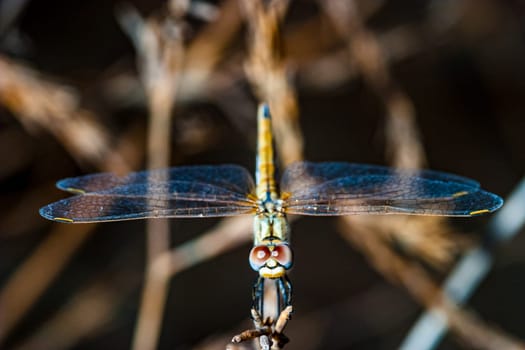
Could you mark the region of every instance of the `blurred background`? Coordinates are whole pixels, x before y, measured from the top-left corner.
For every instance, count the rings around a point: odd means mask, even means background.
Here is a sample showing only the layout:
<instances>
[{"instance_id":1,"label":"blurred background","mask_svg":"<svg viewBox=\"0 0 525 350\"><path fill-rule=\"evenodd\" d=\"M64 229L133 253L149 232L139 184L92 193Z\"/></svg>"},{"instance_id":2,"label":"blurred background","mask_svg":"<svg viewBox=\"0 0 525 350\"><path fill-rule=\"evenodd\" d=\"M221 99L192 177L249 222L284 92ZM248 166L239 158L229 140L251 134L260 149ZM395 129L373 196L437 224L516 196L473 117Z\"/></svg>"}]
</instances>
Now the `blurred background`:
<instances>
[{"instance_id":1,"label":"blurred background","mask_svg":"<svg viewBox=\"0 0 525 350\"><path fill-rule=\"evenodd\" d=\"M161 323L152 332L137 325L143 314L148 239L144 220L93 225L67 225L48 222L38 215L39 207L66 196L53 186L58 179L103 171L122 173L151 166L151 115L171 116L163 155L169 165L234 163L254 170L257 101L267 98L275 111L277 141L283 164L302 158L314 161L343 161L430 168L478 179L484 188L505 198L515 189L525 171L525 4L513 0L369 1L230 1L202 2L122 1L2 0L0 8L0 349L223 349L234 334L250 327L251 288L256 276L247 263L250 233L241 222L215 219L171 220L169 230L172 265L157 313ZM332 218L301 218L292 223L295 264L292 274L295 312L285 331L291 339L288 349L394 349L400 347L422 313L440 298L440 286L458 261L475 247L487 247L488 272L462 310L438 301L452 328L435 349L524 348L525 331L525 239L518 228L509 240L499 243L490 215L469 219L427 220L350 218L347 222ZM176 265L191 241L214 234L207 243L218 247L216 253L193 251L191 261ZM523 206L513 217L525 215Z\"/></svg>"}]
</instances>

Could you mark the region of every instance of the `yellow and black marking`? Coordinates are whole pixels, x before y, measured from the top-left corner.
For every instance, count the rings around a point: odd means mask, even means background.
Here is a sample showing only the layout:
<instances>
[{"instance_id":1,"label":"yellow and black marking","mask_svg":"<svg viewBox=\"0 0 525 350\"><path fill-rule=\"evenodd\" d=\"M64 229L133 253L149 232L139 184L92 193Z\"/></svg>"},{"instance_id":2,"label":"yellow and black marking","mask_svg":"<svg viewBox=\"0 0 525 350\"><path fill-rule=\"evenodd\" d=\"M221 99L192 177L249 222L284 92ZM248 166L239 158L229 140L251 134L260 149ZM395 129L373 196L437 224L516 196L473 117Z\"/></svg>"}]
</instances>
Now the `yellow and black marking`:
<instances>
[{"instance_id":1,"label":"yellow and black marking","mask_svg":"<svg viewBox=\"0 0 525 350\"><path fill-rule=\"evenodd\" d=\"M453 198L455 198L463 196L468 194L470 192L466 191L461 191L459 192L458 192L452 195Z\"/></svg>"},{"instance_id":2,"label":"yellow and black marking","mask_svg":"<svg viewBox=\"0 0 525 350\"><path fill-rule=\"evenodd\" d=\"M258 200L257 196L251 193L247 193L249 194L246 194L247 199L253 202L256 202Z\"/></svg>"},{"instance_id":3,"label":"yellow and black marking","mask_svg":"<svg viewBox=\"0 0 525 350\"><path fill-rule=\"evenodd\" d=\"M83 194L87 193L84 190L76 188L69 187L64 190L71 193Z\"/></svg>"},{"instance_id":4,"label":"yellow and black marking","mask_svg":"<svg viewBox=\"0 0 525 350\"><path fill-rule=\"evenodd\" d=\"M468 214L472 216L488 213L491 211L487 209L483 209L481 210L473 211Z\"/></svg>"},{"instance_id":5,"label":"yellow and black marking","mask_svg":"<svg viewBox=\"0 0 525 350\"><path fill-rule=\"evenodd\" d=\"M60 217L54 217L53 220L56 221L62 222L65 223L73 223L74 221L73 219Z\"/></svg>"},{"instance_id":6,"label":"yellow and black marking","mask_svg":"<svg viewBox=\"0 0 525 350\"><path fill-rule=\"evenodd\" d=\"M259 199L265 199L268 194L273 198L277 198L277 194L275 178L274 150L273 147L273 137L270 112L267 104L260 104L258 112L258 139L256 179L256 194Z\"/></svg>"},{"instance_id":7,"label":"yellow and black marking","mask_svg":"<svg viewBox=\"0 0 525 350\"><path fill-rule=\"evenodd\" d=\"M285 201L289 198L291 197L291 193L289 192L281 192L281 198L284 202Z\"/></svg>"}]
</instances>

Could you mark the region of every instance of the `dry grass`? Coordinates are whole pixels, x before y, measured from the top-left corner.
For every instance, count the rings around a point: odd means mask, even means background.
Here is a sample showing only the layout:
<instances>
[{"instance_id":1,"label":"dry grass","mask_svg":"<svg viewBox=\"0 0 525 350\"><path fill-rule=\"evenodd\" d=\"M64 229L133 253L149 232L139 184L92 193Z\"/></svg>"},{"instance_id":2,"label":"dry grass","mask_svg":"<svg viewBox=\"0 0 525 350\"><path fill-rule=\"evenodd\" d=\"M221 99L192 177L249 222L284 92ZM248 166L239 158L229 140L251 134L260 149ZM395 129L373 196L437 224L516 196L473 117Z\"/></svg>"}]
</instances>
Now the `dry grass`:
<instances>
[{"instance_id":1,"label":"dry grass","mask_svg":"<svg viewBox=\"0 0 525 350\"><path fill-rule=\"evenodd\" d=\"M268 101L274 118L276 143L282 166L304 159L304 137L299 123L300 91L325 91L361 77L380 102L384 113L386 157L393 166L405 168L426 167L427 159L416 117L418 111L412 97L396 81L390 71L391 65L423 51L425 41L421 33L444 36L458 27L457 23L471 23L465 30L471 36L484 30L483 23L472 21L462 22L472 5L468 0L443 11L457 15L437 29L427 23L407 24L377 34L368 28L368 20L381 11L386 1L319 1L316 15L295 22L293 27L286 28L289 6L301 6L300 2L225 0L216 7L196 7L188 1L174 0L165 8L145 19L131 7L120 7L119 19L133 43L137 55L138 79L127 80L144 92L145 99L138 102L145 105L149 117L145 151L136 146L136 136L118 138L104 126L103 117L85 102L81 92L4 54L0 55L0 103L34 138L43 130L53 136L79 166L122 174L138 167L145 154L148 169L169 167L173 158L171 151L172 116L191 103L210 101L237 118L231 122L241 127L254 122L241 119L244 113L253 118L256 104L239 82L247 81L257 101ZM484 322L472 312L457 305L445 294L435 277L419 262L424 262L437 271L446 271L471 240L458 239L457 230L441 218L389 217L385 218L352 217L341 219L339 229L343 238L368 259L374 268L388 280L403 287L424 308L446 319L449 327L468 348L493 349L523 349L523 341ZM150 221L147 227L147 266L132 347L139 350L159 348L171 282L183 271L235 249L250 240L252 224L250 217L224 219L186 243L170 245L170 228L167 220ZM32 307L51 286L95 229L95 225L69 226L51 225L47 235L10 275L0 289L0 342L9 341L21 321L31 317ZM96 336L112 323L122 298L120 291L100 277L86 284L35 330L18 342L17 349L72 349L84 339ZM256 348L260 345L279 350L284 345L282 333L292 311L287 309L280 317L264 321L253 315L255 329L239 333L247 324L228 325L227 335L214 335L201 345L202 349L225 348L225 339L238 332L237 344L228 344L231 349ZM323 338L320 320L303 323L318 340ZM498 6L487 0L482 7L485 18ZM192 31L195 16L202 22L200 31ZM140 285L136 278L128 284L131 293ZM102 82L111 87L115 80ZM206 143L206 136L196 143ZM244 22L246 33L241 31Z\"/></svg>"}]
</instances>

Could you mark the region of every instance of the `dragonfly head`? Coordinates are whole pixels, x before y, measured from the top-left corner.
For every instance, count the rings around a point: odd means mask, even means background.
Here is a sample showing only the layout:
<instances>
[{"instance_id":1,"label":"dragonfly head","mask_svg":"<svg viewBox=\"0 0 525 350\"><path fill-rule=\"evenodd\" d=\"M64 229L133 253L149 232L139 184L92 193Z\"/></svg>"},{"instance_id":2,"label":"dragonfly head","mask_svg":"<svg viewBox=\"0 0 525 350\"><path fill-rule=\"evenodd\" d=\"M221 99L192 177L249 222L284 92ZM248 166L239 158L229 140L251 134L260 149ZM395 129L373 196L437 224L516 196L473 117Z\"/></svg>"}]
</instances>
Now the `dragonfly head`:
<instances>
[{"instance_id":1,"label":"dragonfly head","mask_svg":"<svg viewBox=\"0 0 525 350\"><path fill-rule=\"evenodd\" d=\"M254 246L250 252L249 259L252 269L259 272L260 276L264 278L278 278L284 276L287 270L291 268L293 261L293 256L289 245L277 239L272 240L266 240L262 242L263 244Z\"/></svg>"}]
</instances>

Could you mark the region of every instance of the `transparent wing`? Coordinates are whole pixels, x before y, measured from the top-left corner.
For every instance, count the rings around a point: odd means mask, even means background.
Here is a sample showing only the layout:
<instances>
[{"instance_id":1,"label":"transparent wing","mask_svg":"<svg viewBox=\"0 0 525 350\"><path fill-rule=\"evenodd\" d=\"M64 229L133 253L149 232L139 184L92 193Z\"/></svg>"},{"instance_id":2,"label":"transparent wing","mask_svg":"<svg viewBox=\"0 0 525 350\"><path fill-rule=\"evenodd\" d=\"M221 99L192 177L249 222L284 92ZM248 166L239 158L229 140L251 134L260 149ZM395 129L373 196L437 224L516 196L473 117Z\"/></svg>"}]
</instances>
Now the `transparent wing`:
<instances>
[{"instance_id":1,"label":"transparent wing","mask_svg":"<svg viewBox=\"0 0 525 350\"><path fill-rule=\"evenodd\" d=\"M197 182L213 185L235 192L244 193L242 194L252 193L254 186L253 179L250 173L243 167L236 165L198 165L196 166L184 166L146 171L134 172L130 173L125 176L118 176L112 173L98 173L72 178L68 178L58 181L56 185L59 189L73 193L97 192L124 185L141 184L152 182L180 181Z\"/></svg>"},{"instance_id":2,"label":"transparent wing","mask_svg":"<svg viewBox=\"0 0 525 350\"><path fill-rule=\"evenodd\" d=\"M111 174L96 174L63 180L58 183L58 187L72 192L81 194L48 205L40 209L40 214L47 219L65 222L91 222L112 221L159 217L202 217L238 215L254 212L256 205L249 195L253 192L254 186L251 176L244 168L236 166L198 166L175 168L146 172L132 173L122 178Z\"/></svg>"},{"instance_id":3,"label":"transparent wing","mask_svg":"<svg viewBox=\"0 0 525 350\"><path fill-rule=\"evenodd\" d=\"M283 206L287 213L309 215L387 214L413 214L428 215L469 216L494 211L504 203L500 197L480 189L477 182L463 177L429 170L415 171L405 171L379 166L334 162L322 163L301 162L293 164L285 170L281 183L284 201Z\"/></svg>"}]
</instances>

